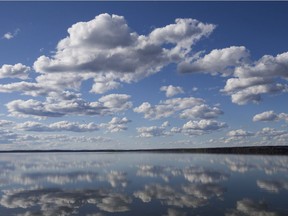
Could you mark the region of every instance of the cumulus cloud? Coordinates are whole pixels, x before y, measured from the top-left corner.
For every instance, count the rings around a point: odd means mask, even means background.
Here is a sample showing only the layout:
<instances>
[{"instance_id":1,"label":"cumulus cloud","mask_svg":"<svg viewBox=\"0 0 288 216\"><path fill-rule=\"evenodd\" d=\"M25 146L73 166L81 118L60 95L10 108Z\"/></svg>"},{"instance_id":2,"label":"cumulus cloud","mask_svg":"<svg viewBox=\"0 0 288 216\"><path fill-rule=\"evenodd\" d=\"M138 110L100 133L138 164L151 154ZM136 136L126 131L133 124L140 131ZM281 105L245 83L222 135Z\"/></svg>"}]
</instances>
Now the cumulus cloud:
<instances>
[{"instance_id":1,"label":"cumulus cloud","mask_svg":"<svg viewBox=\"0 0 288 216\"><path fill-rule=\"evenodd\" d=\"M209 73L215 76L218 72L223 75L228 75L232 73L235 67L242 64L248 60L249 55L249 51L245 47L241 46L240 47L232 46L227 48L221 49L217 49L213 50L208 54L202 57L202 56L197 57L197 56L192 57L192 59L188 59L182 62L178 66L178 71L182 73L193 73L200 72Z\"/></svg>"},{"instance_id":2,"label":"cumulus cloud","mask_svg":"<svg viewBox=\"0 0 288 216\"><path fill-rule=\"evenodd\" d=\"M142 127L136 128L137 132L139 133L139 137L145 137L147 138L161 136L167 136L171 134L167 131L166 132L166 128L162 126L159 127L155 126L151 126L149 127Z\"/></svg>"},{"instance_id":3,"label":"cumulus cloud","mask_svg":"<svg viewBox=\"0 0 288 216\"><path fill-rule=\"evenodd\" d=\"M90 21L84 22L79 22L71 26L68 30L68 36L60 41L57 46L56 54L53 57L41 56L34 62L34 70L42 74L57 73L70 73L73 79L79 73L83 80L93 78L95 82L90 92L99 93L103 93L109 90L117 88L124 82L128 83L133 82L160 71L162 67L170 63L178 62L186 56L190 51L192 46L200 39L207 36L214 30L215 26L211 24L205 24L193 19L176 19L175 24L171 24L160 28L155 28L149 35L140 35L133 31L128 25L124 17L116 15L100 14ZM167 48L165 44L171 44L172 48Z\"/></svg>"},{"instance_id":4,"label":"cumulus cloud","mask_svg":"<svg viewBox=\"0 0 288 216\"><path fill-rule=\"evenodd\" d=\"M32 99L26 100L15 100L5 104L10 114L14 116L25 117L29 116L40 117L59 117L72 114L77 115L109 115L115 113L120 113L132 107L132 102L129 102L130 96L125 94L114 94L106 95L102 97L97 101L92 102L88 102L82 99L80 94L76 94L68 92L64 92L60 94L51 94L44 102Z\"/></svg>"},{"instance_id":5,"label":"cumulus cloud","mask_svg":"<svg viewBox=\"0 0 288 216\"><path fill-rule=\"evenodd\" d=\"M28 74L31 69L27 66L20 63L16 63L18 64L12 65L4 64L0 69L0 79L3 78L13 78L24 79L28 79Z\"/></svg>"},{"instance_id":6,"label":"cumulus cloud","mask_svg":"<svg viewBox=\"0 0 288 216\"><path fill-rule=\"evenodd\" d=\"M180 94L184 93L184 91L182 87L170 85L168 86L162 86L160 89L160 91L164 91L167 98L168 97L172 97L178 94Z\"/></svg>"},{"instance_id":7,"label":"cumulus cloud","mask_svg":"<svg viewBox=\"0 0 288 216\"><path fill-rule=\"evenodd\" d=\"M203 119L199 121L193 121L191 120L184 124L182 128L182 131L187 134L192 135L201 135L206 133L210 133L210 132L219 130L223 128L227 127L227 124L223 122L219 122L214 120L209 120Z\"/></svg>"},{"instance_id":8,"label":"cumulus cloud","mask_svg":"<svg viewBox=\"0 0 288 216\"><path fill-rule=\"evenodd\" d=\"M50 132L64 131L81 132L88 132L97 131L99 128L99 126L94 123L80 124L79 122L75 122L61 121L57 122L47 125L37 122L28 121L23 123L18 124L15 128L21 130L27 131Z\"/></svg>"},{"instance_id":9,"label":"cumulus cloud","mask_svg":"<svg viewBox=\"0 0 288 216\"><path fill-rule=\"evenodd\" d=\"M244 137L253 136L254 134L254 133L247 131L246 131L242 129L237 129L239 130L232 130L227 133L227 136L232 137Z\"/></svg>"},{"instance_id":10,"label":"cumulus cloud","mask_svg":"<svg viewBox=\"0 0 288 216\"><path fill-rule=\"evenodd\" d=\"M180 118L190 119L193 118L208 119L215 118L222 114L223 114L223 112L220 108L216 107L209 107L209 106L205 104L200 104L202 105L197 105L190 109L187 109L181 112L180 114Z\"/></svg>"},{"instance_id":11,"label":"cumulus cloud","mask_svg":"<svg viewBox=\"0 0 288 216\"><path fill-rule=\"evenodd\" d=\"M110 122L102 124L101 123L101 127L105 127L109 132L118 132L122 131L127 130L127 124L131 122L132 121L125 117L122 117L124 118L113 117Z\"/></svg>"},{"instance_id":12,"label":"cumulus cloud","mask_svg":"<svg viewBox=\"0 0 288 216\"><path fill-rule=\"evenodd\" d=\"M278 114L271 110L269 111L267 111L257 114L253 117L253 121L255 122L258 121L277 121L282 119L286 121L288 121L288 114L284 113L282 113Z\"/></svg>"},{"instance_id":13,"label":"cumulus cloud","mask_svg":"<svg viewBox=\"0 0 288 216\"><path fill-rule=\"evenodd\" d=\"M188 109L197 105L200 105L204 103L204 100L200 98L188 97L184 97L186 98L174 98L162 101L158 104L154 106L147 102L142 103L140 106L133 108L134 112L138 113L142 113L144 114L144 118L151 119L155 119L166 118L178 112L183 110Z\"/></svg>"},{"instance_id":14,"label":"cumulus cloud","mask_svg":"<svg viewBox=\"0 0 288 216\"><path fill-rule=\"evenodd\" d=\"M281 82L277 80L287 80L288 56L288 52L279 54L275 57L269 55L265 55L257 61L250 64L244 64L237 67L235 69L233 78L228 79L224 88L222 91L226 93L231 96L232 102L241 105L245 104L249 102L253 102L257 103L262 100L261 95L266 94L271 94L275 93L286 92L288 88L286 84L281 83Z\"/></svg>"}]
</instances>

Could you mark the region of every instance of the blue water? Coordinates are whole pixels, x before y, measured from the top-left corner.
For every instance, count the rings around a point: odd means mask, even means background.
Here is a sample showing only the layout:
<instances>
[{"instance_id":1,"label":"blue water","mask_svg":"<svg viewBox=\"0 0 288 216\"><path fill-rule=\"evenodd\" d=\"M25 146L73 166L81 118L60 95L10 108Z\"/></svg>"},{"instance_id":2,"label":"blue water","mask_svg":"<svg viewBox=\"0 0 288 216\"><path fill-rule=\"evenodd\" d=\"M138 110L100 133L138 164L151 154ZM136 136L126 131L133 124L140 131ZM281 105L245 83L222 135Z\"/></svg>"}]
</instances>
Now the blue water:
<instances>
[{"instance_id":1,"label":"blue water","mask_svg":"<svg viewBox=\"0 0 288 216\"><path fill-rule=\"evenodd\" d=\"M212 215L239 216L237 215L262 216L288 215L288 156L251 156L247 155L241 156L237 155L152 153L36 153L22 154L1 154L0 161L0 215L26 215L64 215L85 215L94 216L115 215L144 216L154 215L165 216Z\"/></svg>"}]
</instances>

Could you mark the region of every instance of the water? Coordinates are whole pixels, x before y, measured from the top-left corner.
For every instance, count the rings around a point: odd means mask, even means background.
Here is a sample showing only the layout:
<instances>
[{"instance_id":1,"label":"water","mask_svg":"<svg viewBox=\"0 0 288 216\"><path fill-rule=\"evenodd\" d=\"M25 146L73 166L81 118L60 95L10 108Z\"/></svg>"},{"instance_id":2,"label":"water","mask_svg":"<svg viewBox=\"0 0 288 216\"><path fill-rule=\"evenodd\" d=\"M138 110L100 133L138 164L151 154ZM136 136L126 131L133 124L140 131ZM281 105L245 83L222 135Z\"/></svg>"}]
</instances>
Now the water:
<instances>
[{"instance_id":1,"label":"water","mask_svg":"<svg viewBox=\"0 0 288 216\"><path fill-rule=\"evenodd\" d=\"M288 156L251 156L204 154L111 153L32 153L30 154L1 154L0 161L1 172L0 177L0 215L54 215L85 215L94 216L115 215L144 216L155 215L164 216L213 215L236 216L240 215L261 216L288 215Z\"/></svg>"}]
</instances>

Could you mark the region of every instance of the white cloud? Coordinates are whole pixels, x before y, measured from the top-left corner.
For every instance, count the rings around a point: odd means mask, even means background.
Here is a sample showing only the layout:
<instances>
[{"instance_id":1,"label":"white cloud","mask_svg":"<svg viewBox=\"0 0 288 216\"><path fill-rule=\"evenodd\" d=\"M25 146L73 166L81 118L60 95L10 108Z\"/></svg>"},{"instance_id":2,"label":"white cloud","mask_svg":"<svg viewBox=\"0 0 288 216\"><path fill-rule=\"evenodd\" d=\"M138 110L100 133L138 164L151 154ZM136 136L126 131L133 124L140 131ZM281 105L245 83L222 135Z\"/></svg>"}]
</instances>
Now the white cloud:
<instances>
[{"instance_id":1,"label":"white cloud","mask_svg":"<svg viewBox=\"0 0 288 216\"><path fill-rule=\"evenodd\" d=\"M0 127L10 126L14 124L14 122L7 120L0 120Z\"/></svg>"},{"instance_id":2,"label":"white cloud","mask_svg":"<svg viewBox=\"0 0 288 216\"><path fill-rule=\"evenodd\" d=\"M16 126L15 128L21 130L28 131L32 131L51 132L63 131L82 132L88 132L97 131L99 128L99 126L94 123L80 124L79 122L75 122L61 121L53 123L48 125L44 125L44 124L37 122L33 122L29 121L27 122L21 123Z\"/></svg>"},{"instance_id":3,"label":"white cloud","mask_svg":"<svg viewBox=\"0 0 288 216\"><path fill-rule=\"evenodd\" d=\"M17 36L20 31L20 29L16 29L13 33L9 32L5 33L2 37L2 39L4 39L8 40L12 39L16 36Z\"/></svg>"},{"instance_id":4,"label":"white cloud","mask_svg":"<svg viewBox=\"0 0 288 216\"><path fill-rule=\"evenodd\" d=\"M244 137L253 136L254 134L254 133L246 131L242 129L237 129L239 130L232 130L227 133L227 136L232 137Z\"/></svg>"},{"instance_id":5,"label":"white cloud","mask_svg":"<svg viewBox=\"0 0 288 216\"><path fill-rule=\"evenodd\" d=\"M114 94L106 95L102 97L97 101L92 102L88 102L80 98L80 94L76 94L68 92L63 92L60 94L56 93L52 93L44 102L31 99L25 101L23 100L15 100L10 102L6 104L8 110L11 115L16 116L23 117L32 116L40 118L45 117L59 117L67 115L107 115L124 112L126 110L131 108L132 104L129 100L131 96L124 94Z\"/></svg>"},{"instance_id":6,"label":"white cloud","mask_svg":"<svg viewBox=\"0 0 288 216\"><path fill-rule=\"evenodd\" d=\"M184 124L182 128L182 131L187 134L190 135L201 135L205 133L210 133L210 132L219 130L223 128L227 127L227 124L223 122L219 122L214 120L209 120L203 119L199 121L193 121L191 120Z\"/></svg>"},{"instance_id":7,"label":"white cloud","mask_svg":"<svg viewBox=\"0 0 288 216\"><path fill-rule=\"evenodd\" d=\"M193 118L209 119L218 117L220 115L224 112L217 107L209 107L209 106L205 104L200 104L202 105L197 105L190 109L187 109L181 112L180 114L180 118L190 119Z\"/></svg>"},{"instance_id":8,"label":"white cloud","mask_svg":"<svg viewBox=\"0 0 288 216\"><path fill-rule=\"evenodd\" d=\"M145 137L147 138L161 136L165 136L169 135L169 132L165 131L165 128L161 127L153 126L149 126L151 127L144 127L136 128L138 133L139 133L139 137Z\"/></svg>"},{"instance_id":9,"label":"white cloud","mask_svg":"<svg viewBox=\"0 0 288 216\"><path fill-rule=\"evenodd\" d=\"M144 113L144 118L151 119L155 119L166 118L178 112L179 111L187 109L204 103L204 100L200 98L188 97L184 98L175 98L162 101L157 105L153 106L149 103L147 102L142 103L139 107L134 107L134 112L140 113Z\"/></svg>"},{"instance_id":10,"label":"white cloud","mask_svg":"<svg viewBox=\"0 0 288 216\"><path fill-rule=\"evenodd\" d=\"M132 121L125 117L122 118L114 117L113 117L110 122L109 122L106 124L101 124L101 127L105 127L109 132L118 132L122 131L127 130L127 124L131 122Z\"/></svg>"},{"instance_id":11,"label":"white cloud","mask_svg":"<svg viewBox=\"0 0 288 216\"><path fill-rule=\"evenodd\" d=\"M210 73L213 75L219 73L223 75L228 75L232 73L235 67L242 64L248 60L249 55L249 51L245 47L241 46L240 47L234 46L230 46L232 47L221 49L217 49L213 50L208 54L202 57L198 57L194 56L190 60L188 59L182 62L178 66L178 71L182 73L194 73L199 72Z\"/></svg>"},{"instance_id":12,"label":"white cloud","mask_svg":"<svg viewBox=\"0 0 288 216\"><path fill-rule=\"evenodd\" d=\"M255 115L253 118L253 120L254 122L259 121L274 121L283 120L288 121L288 114L284 113L282 113L278 114L271 110L270 111L266 111Z\"/></svg>"},{"instance_id":13,"label":"white cloud","mask_svg":"<svg viewBox=\"0 0 288 216\"><path fill-rule=\"evenodd\" d=\"M10 65L4 64L0 69L0 79L3 78L15 78L24 79L28 79L28 74L31 69L27 66L20 63L18 63L14 65Z\"/></svg>"},{"instance_id":14,"label":"white cloud","mask_svg":"<svg viewBox=\"0 0 288 216\"><path fill-rule=\"evenodd\" d=\"M234 75L236 77L228 79L224 88L222 91L226 93L231 96L232 102L241 105L245 104L249 102L253 102L257 103L262 100L261 95L264 94L273 94L277 93L286 92L288 88L287 84L282 84L279 80L287 80L288 56L288 52L279 54L275 57L266 55L257 61L250 64L244 64L239 66L235 68Z\"/></svg>"},{"instance_id":15,"label":"white cloud","mask_svg":"<svg viewBox=\"0 0 288 216\"><path fill-rule=\"evenodd\" d=\"M193 19L176 19L174 24L168 25L162 28L157 28L147 35L139 35L129 27L124 17L116 15L100 14L93 19L87 22L80 22L73 25L68 30L68 36L60 41L57 46L56 54L53 57L41 56L34 62L34 70L45 75L51 73L64 74L69 73L73 80L77 75L80 77L80 83L84 80L94 78L94 83L91 92L100 93L120 87L122 81L128 83L133 82L160 71L162 67L170 63L178 62L185 57L190 51L192 45L201 38L209 35L214 30L215 26L211 24L205 24ZM172 48L167 48L165 44L171 44ZM65 85L61 86L65 89ZM37 81L42 82L42 80Z\"/></svg>"},{"instance_id":16,"label":"white cloud","mask_svg":"<svg viewBox=\"0 0 288 216\"><path fill-rule=\"evenodd\" d=\"M182 87L169 85L170 86L162 86L160 89L160 91L164 91L167 98L168 97L172 97L178 94L180 94L184 93L184 91Z\"/></svg>"},{"instance_id":17,"label":"white cloud","mask_svg":"<svg viewBox=\"0 0 288 216\"><path fill-rule=\"evenodd\" d=\"M158 126L142 127L136 128L137 132L139 133L139 137L143 137L148 138L153 137L164 136L168 136L172 134L168 131L165 129L170 126L168 121L165 121L159 128Z\"/></svg>"}]
</instances>

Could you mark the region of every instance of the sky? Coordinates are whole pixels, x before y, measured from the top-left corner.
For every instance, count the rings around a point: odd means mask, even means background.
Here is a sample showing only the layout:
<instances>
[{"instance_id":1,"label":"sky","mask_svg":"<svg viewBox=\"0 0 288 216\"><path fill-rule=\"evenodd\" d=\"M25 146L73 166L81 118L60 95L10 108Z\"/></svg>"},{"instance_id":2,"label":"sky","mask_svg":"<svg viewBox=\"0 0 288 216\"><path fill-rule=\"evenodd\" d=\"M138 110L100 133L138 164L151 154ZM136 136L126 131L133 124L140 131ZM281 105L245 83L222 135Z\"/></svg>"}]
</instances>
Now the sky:
<instances>
[{"instance_id":1,"label":"sky","mask_svg":"<svg viewBox=\"0 0 288 216\"><path fill-rule=\"evenodd\" d=\"M288 2L159 2L0 2L0 150L27 149L121 149L223 147L257 145L285 145L288 138L288 105L287 101L288 55L287 39L288 35Z\"/></svg>"}]
</instances>

